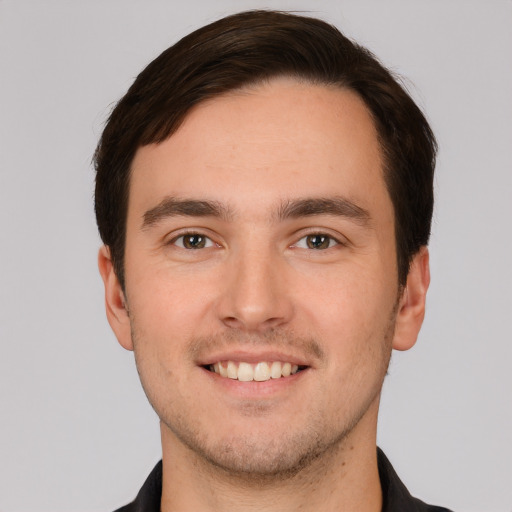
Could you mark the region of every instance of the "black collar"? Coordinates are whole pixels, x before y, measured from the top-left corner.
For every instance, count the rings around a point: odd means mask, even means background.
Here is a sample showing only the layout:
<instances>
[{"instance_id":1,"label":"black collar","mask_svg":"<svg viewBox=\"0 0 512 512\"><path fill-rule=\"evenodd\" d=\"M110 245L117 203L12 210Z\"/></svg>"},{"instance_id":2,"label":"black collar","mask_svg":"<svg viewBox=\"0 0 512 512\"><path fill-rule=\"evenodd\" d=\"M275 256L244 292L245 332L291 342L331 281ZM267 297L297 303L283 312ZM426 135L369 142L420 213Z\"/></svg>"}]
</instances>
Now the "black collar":
<instances>
[{"instance_id":1,"label":"black collar","mask_svg":"<svg viewBox=\"0 0 512 512\"><path fill-rule=\"evenodd\" d=\"M378 449L378 467L381 483L383 495L383 505L382 512L451 512L445 508L428 505L416 498L412 497L397 475L388 459L380 449ZM151 472L136 498L133 502L117 510L116 512L160 512L161 497L162 491L162 461L160 461Z\"/></svg>"}]
</instances>

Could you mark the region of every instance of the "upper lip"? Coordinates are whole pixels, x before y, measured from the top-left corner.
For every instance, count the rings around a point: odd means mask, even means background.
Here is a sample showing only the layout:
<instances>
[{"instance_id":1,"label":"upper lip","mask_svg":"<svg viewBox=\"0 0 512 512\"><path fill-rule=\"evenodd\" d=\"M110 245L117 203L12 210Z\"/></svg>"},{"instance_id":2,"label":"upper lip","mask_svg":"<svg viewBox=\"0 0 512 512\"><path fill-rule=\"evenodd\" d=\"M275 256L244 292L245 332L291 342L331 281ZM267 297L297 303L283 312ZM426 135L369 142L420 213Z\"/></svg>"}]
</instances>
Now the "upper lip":
<instances>
[{"instance_id":1,"label":"upper lip","mask_svg":"<svg viewBox=\"0 0 512 512\"><path fill-rule=\"evenodd\" d=\"M212 365L218 362L224 361L243 362L254 364L261 362L271 362L275 361L286 362L300 366L311 366L311 361L306 357L295 354L291 354L277 350L268 350L255 352L251 352L246 350L231 350L229 351L222 351L211 353L201 358L196 362L200 366L205 366Z\"/></svg>"}]
</instances>

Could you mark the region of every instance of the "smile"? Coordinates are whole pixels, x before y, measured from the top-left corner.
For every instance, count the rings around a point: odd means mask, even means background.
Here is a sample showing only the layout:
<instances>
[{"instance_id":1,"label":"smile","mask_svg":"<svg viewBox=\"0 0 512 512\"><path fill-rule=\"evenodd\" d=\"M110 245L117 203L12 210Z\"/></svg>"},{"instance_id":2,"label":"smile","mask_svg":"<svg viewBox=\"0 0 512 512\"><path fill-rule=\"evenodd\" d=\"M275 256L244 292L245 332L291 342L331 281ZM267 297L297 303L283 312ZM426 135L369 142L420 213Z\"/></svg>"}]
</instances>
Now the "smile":
<instances>
[{"instance_id":1,"label":"smile","mask_svg":"<svg viewBox=\"0 0 512 512\"><path fill-rule=\"evenodd\" d=\"M288 377L306 368L298 365L287 362L273 361L275 362L260 362L253 364L245 362L223 361L205 367L209 370L217 374L221 377L246 382L255 381L260 382Z\"/></svg>"}]
</instances>

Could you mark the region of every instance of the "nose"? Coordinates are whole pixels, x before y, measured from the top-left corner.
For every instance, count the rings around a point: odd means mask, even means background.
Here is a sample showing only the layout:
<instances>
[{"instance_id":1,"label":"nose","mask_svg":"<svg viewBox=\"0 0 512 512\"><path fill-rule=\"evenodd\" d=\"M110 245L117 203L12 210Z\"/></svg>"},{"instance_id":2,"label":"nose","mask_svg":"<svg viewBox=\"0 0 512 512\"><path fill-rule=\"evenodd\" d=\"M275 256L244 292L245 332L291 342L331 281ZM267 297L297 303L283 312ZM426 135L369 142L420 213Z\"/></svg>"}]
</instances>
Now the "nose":
<instances>
[{"instance_id":1,"label":"nose","mask_svg":"<svg viewBox=\"0 0 512 512\"><path fill-rule=\"evenodd\" d=\"M293 316L293 307L289 288L286 283L285 263L276 255L272 255L270 250L253 250L241 251L227 264L226 278L222 286L222 290L218 305L218 312L219 318L226 327L251 332L262 332L270 330L288 323Z\"/></svg>"}]
</instances>

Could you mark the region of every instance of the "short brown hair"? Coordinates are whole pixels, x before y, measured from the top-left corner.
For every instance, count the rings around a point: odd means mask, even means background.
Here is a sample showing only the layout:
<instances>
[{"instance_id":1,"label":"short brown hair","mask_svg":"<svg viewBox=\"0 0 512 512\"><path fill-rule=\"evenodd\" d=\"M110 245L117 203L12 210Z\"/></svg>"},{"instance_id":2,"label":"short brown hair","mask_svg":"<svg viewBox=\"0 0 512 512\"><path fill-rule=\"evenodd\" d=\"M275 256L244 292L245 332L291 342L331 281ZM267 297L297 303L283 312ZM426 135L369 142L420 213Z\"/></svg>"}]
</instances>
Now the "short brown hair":
<instances>
[{"instance_id":1,"label":"short brown hair","mask_svg":"<svg viewBox=\"0 0 512 512\"><path fill-rule=\"evenodd\" d=\"M164 141L176 131L192 107L203 101L250 84L280 76L294 77L316 84L334 85L356 92L365 103L375 123L384 160L384 177L394 208L398 274L400 286L405 284L412 256L429 241L433 204L433 178L437 146L433 133L423 114L405 90L368 50L349 40L333 26L321 20L277 11L248 11L229 16L194 31L166 50L144 69L111 113L94 156L96 172L95 207L97 222L101 238L110 249L116 275L124 288L124 252L131 163L139 147Z\"/></svg>"}]
</instances>

